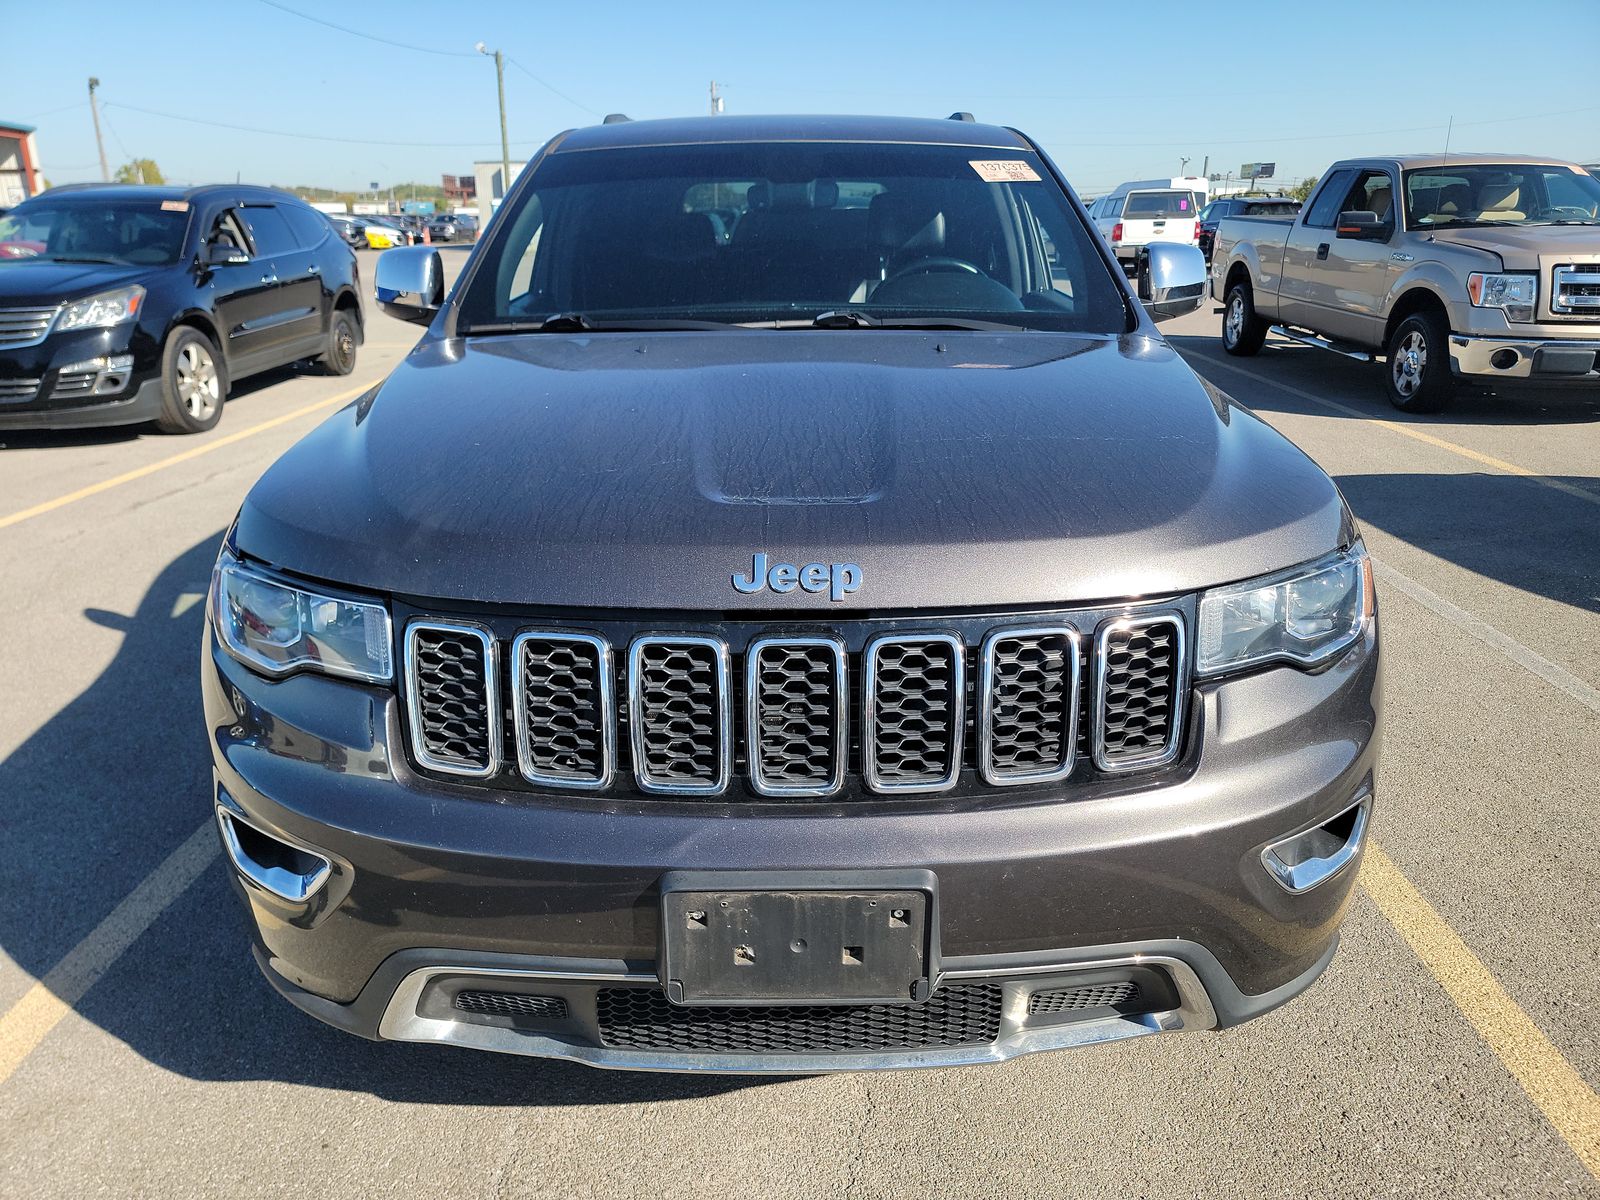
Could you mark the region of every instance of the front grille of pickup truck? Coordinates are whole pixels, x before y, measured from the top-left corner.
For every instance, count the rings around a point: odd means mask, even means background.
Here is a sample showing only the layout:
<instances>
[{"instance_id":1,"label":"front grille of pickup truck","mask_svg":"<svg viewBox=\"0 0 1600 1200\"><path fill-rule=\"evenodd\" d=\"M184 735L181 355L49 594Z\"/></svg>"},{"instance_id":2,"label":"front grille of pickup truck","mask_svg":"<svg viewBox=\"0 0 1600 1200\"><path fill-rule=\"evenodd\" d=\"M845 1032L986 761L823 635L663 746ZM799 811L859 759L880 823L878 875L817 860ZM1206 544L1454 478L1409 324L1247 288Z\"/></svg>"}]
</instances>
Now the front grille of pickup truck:
<instances>
[{"instance_id":1,"label":"front grille of pickup truck","mask_svg":"<svg viewBox=\"0 0 1600 1200\"><path fill-rule=\"evenodd\" d=\"M1600 317L1600 262L1590 264L1567 264L1554 268L1551 311L1559 314L1575 314Z\"/></svg>"},{"instance_id":2,"label":"front grille of pickup truck","mask_svg":"<svg viewBox=\"0 0 1600 1200\"><path fill-rule=\"evenodd\" d=\"M607 1047L689 1052L763 1054L823 1054L973 1046L993 1043L999 1034L1003 992L997 984L957 984L938 989L926 1003L912 1005L674 1006L655 988L602 988L596 996L600 1041Z\"/></svg>"},{"instance_id":3,"label":"front grille of pickup truck","mask_svg":"<svg viewBox=\"0 0 1600 1200\"><path fill-rule=\"evenodd\" d=\"M788 629L757 621L730 622L693 631L663 632L658 622L606 619L587 629L416 616L405 621L406 702L412 759L425 770L505 784L642 796L816 798L854 793L923 795L1025 786L1159 769L1180 755L1188 685L1184 609L1074 613L1025 622L957 616L930 629L905 620L852 620L828 628Z\"/></svg>"}]
</instances>

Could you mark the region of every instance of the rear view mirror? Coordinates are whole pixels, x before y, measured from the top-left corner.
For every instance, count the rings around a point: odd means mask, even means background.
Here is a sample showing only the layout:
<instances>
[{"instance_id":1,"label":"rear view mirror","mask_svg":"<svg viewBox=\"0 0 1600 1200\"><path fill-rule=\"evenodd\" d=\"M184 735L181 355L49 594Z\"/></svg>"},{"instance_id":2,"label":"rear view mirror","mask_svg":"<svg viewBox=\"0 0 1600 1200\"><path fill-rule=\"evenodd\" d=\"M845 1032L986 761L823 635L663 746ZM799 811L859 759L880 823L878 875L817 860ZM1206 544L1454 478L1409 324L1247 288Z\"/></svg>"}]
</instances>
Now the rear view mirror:
<instances>
[{"instance_id":1,"label":"rear view mirror","mask_svg":"<svg viewBox=\"0 0 1600 1200\"><path fill-rule=\"evenodd\" d=\"M1337 239L1387 241L1393 231L1390 223L1373 212L1365 210L1351 210L1340 214L1337 222L1336 233Z\"/></svg>"},{"instance_id":2,"label":"rear view mirror","mask_svg":"<svg viewBox=\"0 0 1600 1200\"><path fill-rule=\"evenodd\" d=\"M388 250L379 257L375 273L375 296L382 309L391 316L414 323L428 324L442 306L444 298L443 267L439 252L426 246L410 246Z\"/></svg>"},{"instance_id":3,"label":"rear view mirror","mask_svg":"<svg viewBox=\"0 0 1600 1200\"><path fill-rule=\"evenodd\" d=\"M249 256L242 250L228 242L217 241L209 244L206 249L205 261L208 266L234 265L248 263Z\"/></svg>"},{"instance_id":4,"label":"rear view mirror","mask_svg":"<svg viewBox=\"0 0 1600 1200\"><path fill-rule=\"evenodd\" d=\"M1207 269L1203 253L1197 247L1173 243L1155 242L1140 252L1137 281L1139 300L1153 319L1158 322L1185 315L1198 309L1204 301Z\"/></svg>"}]
</instances>

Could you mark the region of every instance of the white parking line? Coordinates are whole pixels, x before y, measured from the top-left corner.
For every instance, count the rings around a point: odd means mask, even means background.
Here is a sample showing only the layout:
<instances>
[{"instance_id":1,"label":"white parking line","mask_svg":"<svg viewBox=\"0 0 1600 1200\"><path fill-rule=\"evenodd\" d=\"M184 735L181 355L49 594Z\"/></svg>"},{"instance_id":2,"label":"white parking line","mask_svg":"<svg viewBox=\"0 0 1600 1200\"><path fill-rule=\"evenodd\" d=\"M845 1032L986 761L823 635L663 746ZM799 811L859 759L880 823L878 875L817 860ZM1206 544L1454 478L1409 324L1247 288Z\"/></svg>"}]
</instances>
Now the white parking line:
<instances>
[{"instance_id":1,"label":"white parking line","mask_svg":"<svg viewBox=\"0 0 1600 1200\"><path fill-rule=\"evenodd\" d=\"M1389 565L1374 558L1374 567L1379 578L1421 605L1452 622L1474 637L1502 653L1522 667L1570 696L1596 713L1600 715L1600 691L1471 613L1464 610Z\"/></svg>"}]
</instances>

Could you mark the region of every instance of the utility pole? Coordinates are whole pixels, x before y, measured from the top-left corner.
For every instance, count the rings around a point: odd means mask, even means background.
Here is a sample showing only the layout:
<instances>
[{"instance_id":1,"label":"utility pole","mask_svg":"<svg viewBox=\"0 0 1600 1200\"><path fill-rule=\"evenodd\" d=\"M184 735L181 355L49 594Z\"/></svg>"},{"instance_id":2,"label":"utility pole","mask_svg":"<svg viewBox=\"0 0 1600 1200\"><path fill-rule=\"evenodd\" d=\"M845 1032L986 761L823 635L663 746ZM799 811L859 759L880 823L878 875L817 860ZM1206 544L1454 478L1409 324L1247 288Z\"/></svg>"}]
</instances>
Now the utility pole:
<instances>
[{"instance_id":1,"label":"utility pole","mask_svg":"<svg viewBox=\"0 0 1600 1200\"><path fill-rule=\"evenodd\" d=\"M1180 177L1184 177L1186 174L1187 163L1190 161L1190 157L1182 157L1180 160Z\"/></svg>"},{"instance_id":2,"label":"utility pole","mask_svg":"<svg viewBox=\"0 0 1600 1200\"><path fill-rule=\"evenodd\" d=\"M501 50L488 51L485 42L479 41L475 47L480 54L492 55L496 66L500 129L502 148L502 198L509 192L511 181L509 165L509 150L503 80L503 69L504 59ZM491 187L491 210L493 198Z\"/></svg>"},{"instance_id":3,"label":"utility pole","mask_svg":"<svg viewBox=\"0 0 1600 1200\"><path fill-rule=\"evenodd\" d=\"M95 97L96 90L100 84L97 77L89 77L88 82L89 100L93 121L98 150L103 182L110 182L111 178L107 161Z\"/></svg>"},{"instance_id":4,"label":"utility pole","mask_svg":"<svg viewBox=\"0 0 1600 1200\"><path fill-rule=\"evenodd\" d=\"M719 94L717 81L712 80L709 87L710 101L710 115L721 115L724 110L724 98Z\"/></svg>"},{"instance_id":5,"label":"utility pole","mask_svg":"<svg viewBox=\"0 0 1600 1200\"><path fill-rule=\"evenodd\" d=\"M1209 155L1206 155L1203 162L1203 166L1201 174L1203 178L1209 179Z\"/></svg>"}]
</instances>

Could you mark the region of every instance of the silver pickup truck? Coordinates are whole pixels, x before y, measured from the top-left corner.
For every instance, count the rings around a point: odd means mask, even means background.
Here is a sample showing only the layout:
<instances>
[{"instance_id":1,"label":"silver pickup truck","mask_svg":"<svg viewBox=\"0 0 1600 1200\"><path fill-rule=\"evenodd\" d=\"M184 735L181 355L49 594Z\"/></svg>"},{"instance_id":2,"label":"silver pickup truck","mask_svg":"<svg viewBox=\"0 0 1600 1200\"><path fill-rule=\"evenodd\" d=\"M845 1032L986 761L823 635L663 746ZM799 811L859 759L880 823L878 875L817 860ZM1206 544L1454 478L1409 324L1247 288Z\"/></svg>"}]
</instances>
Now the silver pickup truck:
<instances>
[{"instance_id":1,"label":"silver pickup truck","mask_svg":"<svg viewBox=\"0 0 1600 1200\"><path fill-rule=\"evenodd\" d=\"M1528 156L1458 154L1345 160L1329 168L1313 198L1294 219L1224 218L1217 231L1210 278L1211 295L1222 304L1224 348L1235 356L1255 355L1270 332L1365 361L1383 355L1388 396L1395 407L1407 412L1437 412L1449 402L1458 379L1494 385L1576 383L1600 389L1600 180L1571 163Z\"/></svg>"}]
</instances>

